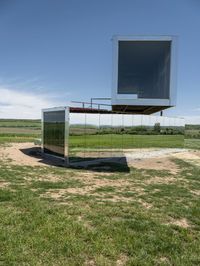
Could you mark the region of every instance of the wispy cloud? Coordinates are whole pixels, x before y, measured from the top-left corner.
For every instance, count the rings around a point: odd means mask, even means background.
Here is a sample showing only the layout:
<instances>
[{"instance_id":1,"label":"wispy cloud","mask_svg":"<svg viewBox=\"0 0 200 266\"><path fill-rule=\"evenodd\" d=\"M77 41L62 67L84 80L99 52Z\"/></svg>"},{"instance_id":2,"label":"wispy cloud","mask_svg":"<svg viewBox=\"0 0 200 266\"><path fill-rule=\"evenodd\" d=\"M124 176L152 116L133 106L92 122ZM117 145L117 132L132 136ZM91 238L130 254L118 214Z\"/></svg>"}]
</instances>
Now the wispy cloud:
<instances>
[{"instance_id":1,"label":"wispy cloud","mask_svg":"<svg viewBox=\"0 0 200 266\"><path fill-rule=\"evenodd\" d=\"M48 94L37 93L37 94L19 91L20 90L15 90L8 88L0 87L0 118L40 118L41 114L41 109L44 108L52 107L56 106L67 105L67 101L65 97L61 98L63 97L57 98L57 96L50 93Z\"/></svg>"},{"instance_id":2,"label":"wispy cloud","mask_svg":"<svg viewBox=\"0 0 200 266\"><path fill-rule=\"evenodd\" d=\"M200 107L196 107L191 109L187 110L190 112L199 112L200 111Z\"/></svg>"},{"instance_id":3,"label":"wispy cloud","mask_svg":"<svg viewBox=\"0 0 200 266\"><path fill-rule=\"evenodd\" d=\"M185 123L188 124L196 124L200 125L200 116L183 116L184 120L185 118Z\"/></svg>"}]
</instances>

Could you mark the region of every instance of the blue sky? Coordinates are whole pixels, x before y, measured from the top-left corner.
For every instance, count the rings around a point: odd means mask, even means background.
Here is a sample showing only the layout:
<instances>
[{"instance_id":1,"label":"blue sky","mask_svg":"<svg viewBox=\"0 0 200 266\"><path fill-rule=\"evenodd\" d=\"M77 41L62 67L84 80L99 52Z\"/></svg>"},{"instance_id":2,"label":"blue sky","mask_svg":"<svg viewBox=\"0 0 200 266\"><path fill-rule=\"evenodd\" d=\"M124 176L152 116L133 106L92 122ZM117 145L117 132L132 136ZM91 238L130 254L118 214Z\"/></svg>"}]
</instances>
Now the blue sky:
<instances>
[{"instance_id":1,"label":"blue sky","mask_svg":"<svg viewBox=\"0 0 200 266\"><path fill-rule=\"evenodd\" d=\"M111 89L112 57L112 45L111 41L112 35L155 35L179 35L178 60L178 91L177 106L165 112L165 115L187 117L187 121L200 123L200 4L200 0L62 0L0 0L0 108L0 117L10 117L35 118L40 117L40 108L68 104L70 100L83 100L87 101L92 97L110 97Z\"/></svg>"}]
</instances>

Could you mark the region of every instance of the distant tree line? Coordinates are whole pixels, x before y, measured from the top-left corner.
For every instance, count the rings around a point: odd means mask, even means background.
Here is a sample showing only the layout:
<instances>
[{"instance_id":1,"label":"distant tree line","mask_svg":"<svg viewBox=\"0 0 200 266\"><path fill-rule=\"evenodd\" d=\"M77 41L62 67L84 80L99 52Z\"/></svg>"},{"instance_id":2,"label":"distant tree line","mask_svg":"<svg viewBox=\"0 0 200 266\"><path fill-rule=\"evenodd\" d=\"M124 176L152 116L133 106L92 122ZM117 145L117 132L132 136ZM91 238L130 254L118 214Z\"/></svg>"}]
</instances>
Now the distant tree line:
<instances>
[{"instance_id":1,"label":"distant tree line","mask_svg":"<svg viewBox=\"0 0 200 266\"><path fill-rule=\"evenodd\" d=\"M184 127L161 127L159 122L154 124L156 125L152 126L144 126L124 127L119 127L121 126L116 127L102 126L100 128L92 126L87 125L84 127L82 126L80 127L77 125L70 128L70 135L81 135L85 134L94 135L100 134L98 135L109 134L121 134L142 135L184 135Z\"/></svg>"}]
</instances>

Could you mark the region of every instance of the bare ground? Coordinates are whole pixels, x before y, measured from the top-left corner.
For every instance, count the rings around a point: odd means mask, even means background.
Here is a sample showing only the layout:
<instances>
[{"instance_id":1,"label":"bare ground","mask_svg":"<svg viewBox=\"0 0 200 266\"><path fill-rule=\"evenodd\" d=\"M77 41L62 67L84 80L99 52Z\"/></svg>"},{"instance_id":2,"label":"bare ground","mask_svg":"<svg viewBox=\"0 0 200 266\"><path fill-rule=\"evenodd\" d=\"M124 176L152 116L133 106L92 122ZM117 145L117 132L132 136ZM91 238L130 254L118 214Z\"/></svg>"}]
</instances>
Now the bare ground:
<instances>
[{"instance_id":1,"label":"bare ground","mask_svg":"<svg viewBox=\"0 0 200 266\"><path fill-rule=\"evenodd\" d=\"M12 143L7 146L0 146L0 159L5 160L9 160L10 164L23 165L36 166L40 166L45 165L41 162L41 158L33 156L27 155L28 151L32 148L34 147L35 149L38 147L31 143Z\"/></svg>"},{"instance_id":2,"label":"bare ground","mask_svg":"<svg viewBox=\"0 0 200 266\"><path fill-rule=\"evenodd\" d=\"M124 155L126 158L128 165L140 169L144 168L146 169L165 170L169 170L175 173L179 170L176 165L170 158L176 158L191 162L200 165L200 151L194 151L182 149L154 149L150 148L148 149L138 149L124 150ZM40 148L31 143L14 143L7 146L0 146L0 158L4 160L9 160L11 164L23 165L36 166L46 166L47 164L46 160L42 160L44 159L34 151Z\"/></svg>"},{"instance_id":3,"label":"bare ground","mask_svg":"<svg viewBox=\"0 0 200 266\"><path fill-rule=\"evenodd\" d=\"M84 185L81 187L75 187L55 189L49 189L39 196L44 197L51 198L60 204L70 204L69 198L76 196L91 196L96 198L98 204L102 204L107 201L115 203L116 202L137 202L142 207L147 210L151 210L154 206L140 197L146 194L144 187L150 184L171 184L176 182L176 176L180 170L177 164L172 160L175 158L181 159L196 165L200 165L200 152L192 150L168 149L135 149L133 150L124 151L124 155L128 166L138 169L147 169L168 171L169 175L163 177L161 176L150 176L139 183L136 181L132 182L131 180L124 178L127 173L123 173L116 179L112 179L108 177L114 173L108 171L102 167L103 171L99 172L93 168L93 171L84 170L76 171L76 175L73 175L73 179L80 181ZM30 143L15 143L8 146L0 146L0 160L6 161L13 165L34 166L47 166L52 165L51 162L41 157L41 154L38 152L40 148ZM165 225L175 225L184 228L192 226L185 218L181 219L170 219ZM37 175L37 181L46 181L55 182L62 181L62 177L49 174L45 175ZM9 188L10 183L2 180L0 183L0 189ZM123 265L126 261L126 257L122 256L118 260L117 265ZM127 197L124 193L128 192L137 195L134 197ZM199 196L199 190L190 190L194 195ZM31 173L27 178L30 182L32 178ZM86 226L90 226L87 223ZM109 188L111 189L109 193Z\"/></svg>"},{"instance_id":4,"label":"bare ground","mask_svg":"<svg viewBox=\"0 0 200 266\"><path fill-rule=\"evenodd\" d=\"M44 193L40 194L41 197L49 197L55 200L57 205L58 204L68 205L73 204L69 201L70 197L87 195L88 196L95 196L98 204L103 204L107 201L114 202L124 202L139 203L139 207L146 209L146 211L152 213L153 208L155 207L153 202L146 202L144 197L140 197L147 193L142 185L157 184L170 184L176 182L176 176L180 170L177 164L172 161L175 158L190 162L195 165L200 165L200 152L198 151L174 149L136 149L125 151L124 152L128 166L138 169L144 169L141 171L134 170L133 172L141 172L145 174L145 169L159 170L160 171L168 171L166 175L155 176L153 175L141 180L137 179L134 182L126 177L127 173L115 173L119 176L115 179L113 179L109 176L114 176L113 173L109 173L105 167L101 167L103 171L99 172L93 168L93 171L88 170L64 171L64 176L54 176L48 173L36 176L30 173L27 177L28 181L36 178L39 181L46 181L57 182L68 176L83 183L83 187L73 187L67 188L49 189ZM1 166L1 161L6 161L13 165L34 166L47 166L52 165L50 161L45 160L36 152L39 148L30 143L17 143L6 146L0 146L0 168ZM189 228L193 228L193 224L186 218L182 218L176 219L171 217L161 222L167 226L177 226L185 229ZM84 219L84 214L81 213L77 218L79 222L80 220L88 229L93 230L93 225L86 219ZM126 265L128 259L127 255L122 253L118 257L116 263L119 266ZM158 264L170 264L169 259L163 256L158 259ZM0 181L0 189L9 187L10 182ZM84 265L96 265L95 261L91 259L86 260ZM134 193L137 197L130 197L123 194L124 192ZM199 190L191 190L192 193L198 197L200 194ZM109 190L105 192L103 190L109 187L113 188L110 193ZM153 189L153 192L159 191L159 189ZM117 216L111 219L121 219ZM38 189L33 189L31 190L35 191ZM12 166L8 165L9 169ZM88 204L88 210L90 207Z\"/></svg>"},{"instance_id":5,"label":"bare ground","mask_svg":"<svg viewBox=\"0 0 200 266\"><path fill-rule=\"evenodd\" d=\"M186 218L181 218L183 219L176 219L178 220L174 219L173 219L168 223L165 225L175 225L183 228L187 228L191 226L190 225Z\"/></svg>"},{"instance_id":6,"label":"bare ground","mask_svg":"<svg viewBox=\"0 0 200 266\"><path fill-rule=\"evenodd\" d=\"M178 166L173 162L172 158L178 158L192 163L196 165L200 165L200 153L199 151L180 149L135 149L124 151L124 154L128 167L133 167L139 169L165 170L171 173L169 176L164 178L155 176L145 180L145 184L156 184L160 183L167 184L176 182L176 175L180 170ZM103 171L99 172L93 168L93 171L85 171L87 170L76 172L74 178L84 183L84 187L78 188L72 188L56 190L57 191L49 190L46 196L50 196L55 199L59 199L65 195L73 194L82 195L95 195L100 194L103 196L104 192L96 193L96 189L107 187L113 187L116 191L121 192L125 189L132 186L129 180L124 180L124 176L127 173L123 173L122 179L113 180L105 177L113 174L107 171L102 167ZM14 143L7 146L0 146L0 159L4 161L9 161L10 164L36 166L47 166L52 165L50 161L41 157L40 153L38 153L39 147L35 146L31 143ZM60 181L60 177L49 175L38 176L38 181L48 181L55 182ZM123 200L127 201L127 198L122 199L122 197L114 196L109 200L114 201ZM142 196L143 192L140 187L135 186L134 191ZM145 202L141 202L142 205L151 208ZM9 185L4 183L0 183L0 187ZM199 196L199 191L193 191L193 193Z\"/></svg>"},{"instance_id":7,"label":"bare ground","mask_svg":"<svg viewBox=\"0 0 200 266\"><path fill-rule=\"evenodd\" d=\"M194 163L200 165L200 151L195 151L183 149L168 149L164 148L156 149L150 148L148 149L132 149L124 150L123 154L126 159L128 165L140 169L144 168L146 169L165 170L169 170L175 173L178 171L176 164L171 161L171 158L177 158ZM40 149L32 143L14 143L7 146L0 146L0 159L5 160L9 160L11 164L23 165L36 166L48 166L48 161L43 158L35 152ZM95 155L99 155L96 152Z\"/></svg>"},{"instance_id":8,"label":"bare ground","mask_svg":"<svg viewBox=\"0 0 200 266\"><path fill-rule=\"evenodd\" d=\"M130 162L129 161L129 166L130 165L138 169L145 169L162 170L167 170L174 174L176 174L179 170L178 166L172 161L170 156L165 156L167 157L157 158L158 157L151 158L145 159L147 158L137 160Z\"/></svg>"},{"instance_id":9,"label":"bare ground","mask_svg":"<svg viewBox=\"0 0 200 266\"><path fill-rule=\"evenodd\" d=\"M0 188L5 188L9 186L11 184L8 182L0 181Z\"/></svg>"}]
</instances>

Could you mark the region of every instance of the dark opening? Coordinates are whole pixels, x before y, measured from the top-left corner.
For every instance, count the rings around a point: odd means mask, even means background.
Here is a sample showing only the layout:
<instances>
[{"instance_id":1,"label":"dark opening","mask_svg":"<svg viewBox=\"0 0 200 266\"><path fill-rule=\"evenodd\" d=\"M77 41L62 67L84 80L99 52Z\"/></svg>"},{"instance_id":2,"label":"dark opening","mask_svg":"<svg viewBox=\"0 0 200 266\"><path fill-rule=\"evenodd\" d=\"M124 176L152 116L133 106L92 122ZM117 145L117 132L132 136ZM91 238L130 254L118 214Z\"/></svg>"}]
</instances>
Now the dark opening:
<instances>
[{"instance_id":1,"label":"dark opening","mask_svg":"<svg viewBox=\"0 0 200 266\"><path fill-rule=\"evenodd\" d=\"M170 75L170 61L171 41L119 41L118 74L118 94L137 94L139 98L169 99Z\"/></svg>"}]
</instances>

